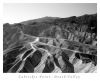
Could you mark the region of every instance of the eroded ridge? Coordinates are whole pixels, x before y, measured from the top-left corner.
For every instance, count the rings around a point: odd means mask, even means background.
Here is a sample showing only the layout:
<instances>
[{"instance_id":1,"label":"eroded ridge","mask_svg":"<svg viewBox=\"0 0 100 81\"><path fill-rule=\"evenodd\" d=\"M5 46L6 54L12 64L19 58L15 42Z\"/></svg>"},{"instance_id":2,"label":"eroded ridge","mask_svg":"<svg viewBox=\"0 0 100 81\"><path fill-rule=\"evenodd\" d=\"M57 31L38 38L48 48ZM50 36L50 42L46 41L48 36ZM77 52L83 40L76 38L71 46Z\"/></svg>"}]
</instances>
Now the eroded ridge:
<instances>
[{"instance_id":1,"label":"eroded ridge","mask_svg":"<svg viewBox=\"0 0 100 81\"><path fill-rule=\"evenodd\" d=\"M83 47L83 43L82 45L80 44L76 46L76 44L74 43L68 43L70 42L66 40L53 38L51 39L40 37L34 37L33 36L34 40L33 42L31 38L31 41L26 42L26 44L22 46L18 46L9 50L4 51L4 59L3 67L4 65L3 72L14 73L78 73L83 72L87 73L92 72L96 72L97 62L97 55L93 52L95 51L91 51L92 48L90 46L84 45ZM83 48L85 46L86 48L83 49ZM80 47L82 48L80 51Z\"/></svg>"}]
</instances>

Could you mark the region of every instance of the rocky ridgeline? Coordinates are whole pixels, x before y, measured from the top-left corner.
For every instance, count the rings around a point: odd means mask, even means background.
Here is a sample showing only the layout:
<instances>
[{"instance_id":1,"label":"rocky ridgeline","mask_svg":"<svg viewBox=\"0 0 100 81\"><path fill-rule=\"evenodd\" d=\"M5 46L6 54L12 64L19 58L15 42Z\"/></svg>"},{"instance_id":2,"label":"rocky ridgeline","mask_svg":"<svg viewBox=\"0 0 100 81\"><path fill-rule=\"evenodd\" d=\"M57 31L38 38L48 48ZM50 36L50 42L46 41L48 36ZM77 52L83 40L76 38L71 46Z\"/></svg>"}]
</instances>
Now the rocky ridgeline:
<instances>
[{"instance_id":1,"label":"rocky ridgeline","mask_svg":"<svg viewBox=\"0 0 100 81\"><path fill-rule=\"evenodd\" d=\"M85 44L89 44L95 46L97 45L96 38L96 34L95 33L91 33L93 34L83 31L75 31L77 30L69 31L69 30L64 28L64 29L58 26L52 26L51 28L46 30L41 33L40 34L39 36L45 37L43 36L48 37L49 37L53 38L51 37L56 38L57 37L69 40L69 41L73 41L78 42Z\"/></svg>"},{"instance_id":2,"label":"rocky ridgeline","mask_svg":"<svg viewBox=\"0 0 100 81\"><path fill-rule=\"evenodd\" d=\"M14 47L5 51L4 54L4 61L3 65L4 65L3 71L9 73L17 73L15 72L22 73L72 73L77 72L75 73L82 72L96 72L96 59L97 61L96 55L88 54L83 53L77 50L72 49L68 49L67 47L60 46L62 45L60 44L65 43L60 40L56 39L51 39L51 40L44 37L38 38L40 37L30 37L30 43L29 40L29 36L27 36L27 35L23 37L28 37L27 43L28 44L24 44L24 46L20 46ZM33 42L32 40L33 38ZM62 43L60 43L61 41ZM78 68L79 67L81 68Z\"/></svg>"}]
</instances>

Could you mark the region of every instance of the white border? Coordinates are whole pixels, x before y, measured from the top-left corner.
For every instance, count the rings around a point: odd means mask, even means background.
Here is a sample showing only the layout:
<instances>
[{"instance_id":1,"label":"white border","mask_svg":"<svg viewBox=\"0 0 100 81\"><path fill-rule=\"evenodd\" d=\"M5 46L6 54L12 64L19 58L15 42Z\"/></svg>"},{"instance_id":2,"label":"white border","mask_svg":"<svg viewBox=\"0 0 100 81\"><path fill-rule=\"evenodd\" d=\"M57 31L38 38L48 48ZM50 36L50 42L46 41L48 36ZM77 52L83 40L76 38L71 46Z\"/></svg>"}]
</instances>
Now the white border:
<instances>
[{"instance_id":1,"label":"white border","mask_svg":"<svg viewBox=\"0 0 100 81\"><path fill-rule=\"evenodd\" d=\"M87 80L94 81L98 81L100 76L99 72L100 73L99 67L100 69L100 64L99 66L100 61L99 58L100 60L99 56L100 58L99 50L100 50L99 46L100 44L99 42L100 38L99 40L100 36L99 34L100 30L99 32L100 28L100 23L99 25L100 21L99 22L100 18L100 14L99 16L100 12L100 5L99 0L67 0L69 1L65 0L58 0L60 1L56 0L15 0L17 1L13 0L3 0L1 1L0 2L0 19L1 17L0 22L0 29L1 27L0 32L0 36L1 34L0 39L0 45L1 43L0 48L0 59L1 57L0 62L0 80L3 81L1 80L6 81L12 81L12 80L16 81L21 80L21 81L23 80L28 81L26 80L31 80L31 81L35 80L39 81L44 80L44 81L51 80L55 80L53 81L58 80L58 81L61 80L71 80L69 81L75 80L73 81L80 80L84 81ZM98 27L97 25L98 28L97 33L97 43L98 47L97 45L98 55L98 68L97 66L98 72L96 73L91 73L85 74L87 73L81 73L67 74L62 73L56 74L58 73L49 74L45 73L47 74L39 73L28 73L30 74L24 73L25 74L19 73L21 74L15 73L7 73L9 74L3 73L3 25L2 27L3 23L2 24L3 16L3 3L97 3L98 8L97 9ZM52 76L55 76L55 75L64 77L66 75L66 78L59 78L61 77L57 78L52 78ZM37 76L42 76L40 75L44 76L41 78L36 78L36 76L39 77ZM23 77L26 76L29 78L20 78ZM50 77L51 75L51 78L48 77ZM70 78L73 77L75 78ZM43 78L44 77L46 78ZM76 78L77 77L79 78Z\"/></svg>"}]
</instances>

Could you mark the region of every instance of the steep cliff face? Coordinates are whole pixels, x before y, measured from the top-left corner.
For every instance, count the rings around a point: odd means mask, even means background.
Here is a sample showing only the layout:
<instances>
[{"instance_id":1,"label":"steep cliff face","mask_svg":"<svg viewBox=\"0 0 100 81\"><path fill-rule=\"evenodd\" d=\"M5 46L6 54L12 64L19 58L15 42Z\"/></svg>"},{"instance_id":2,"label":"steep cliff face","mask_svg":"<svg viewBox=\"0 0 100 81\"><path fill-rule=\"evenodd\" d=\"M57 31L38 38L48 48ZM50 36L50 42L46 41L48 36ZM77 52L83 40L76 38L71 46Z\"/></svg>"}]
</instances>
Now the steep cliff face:
<instances>
[{"instance_id":1,"label":"steep cliff face","mask_svg":"<svg viewBox=\"0 0 100 81\"><path fill-rule=\"evenodd\" d=\"M96 72L97 62L97 14L92 14L94 15L85 15L78 17L72 16L74 17L64 18L57 18L47 17L34 20L27 21L19 23L11 24L7 23L3 25L3 48L4 52L3 57L3 72L11 72L16 73L14 72L25 73L42 73L40 72L47 73L61 73L59 72L66 73L78 73L83 72L87 73Z\"/></svg>"}]
</instances>

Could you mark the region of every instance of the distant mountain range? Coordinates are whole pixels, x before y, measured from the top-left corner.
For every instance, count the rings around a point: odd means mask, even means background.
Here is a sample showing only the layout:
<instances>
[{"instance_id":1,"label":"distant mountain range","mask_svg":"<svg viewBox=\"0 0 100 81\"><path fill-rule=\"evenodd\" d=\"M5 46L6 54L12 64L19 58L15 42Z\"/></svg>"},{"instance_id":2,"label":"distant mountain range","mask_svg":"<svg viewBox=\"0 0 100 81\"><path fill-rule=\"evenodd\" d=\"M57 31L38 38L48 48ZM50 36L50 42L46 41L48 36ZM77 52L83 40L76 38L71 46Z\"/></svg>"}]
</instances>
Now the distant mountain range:
<instances>
[{"instance_id":1,"label":"distant mountain range","mask_svg":"<svg viewBox=\"0 0 100 81\"><path fill-rule=\"evenodd\" d=\"M67 39L71 41L75 41L83 43L90 44L92 45L97 39L97 14L92 14L90 15L85 15L77 17L75 16L70 17L66 18L50 17L45 17L37 19L25 21L20 23L11 24L7 23L3 24L3 35L4 39L3 37L4 49L8 48L5 46L10 46L8 45L12 44L12 41L17 41L20 39L15 37L15 36L19 37L20 35L20 31L21 31L25 34L27 34L33 36L38 36L55 38L57 34L58 35L59 34L61 38Z\"/></svg>"},{"instance_id":2,"label":"distant mountain range","mask_svg":"<svg viewBox=\"0 0 100 81\"><path fill-rule=\"evenodd\" d=\"M53 17L45 16L47 17L37 18L39 19L30 20L22 22L21 23L25 25L34 23L35 22L52 22L56 20L57 19L59 19L59 17Z\"/></svg>"}]
</instances>

